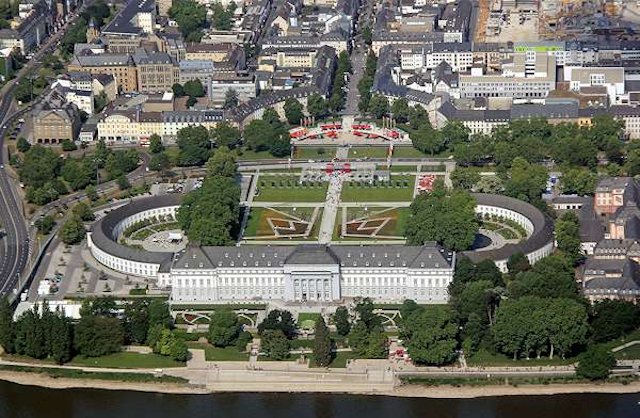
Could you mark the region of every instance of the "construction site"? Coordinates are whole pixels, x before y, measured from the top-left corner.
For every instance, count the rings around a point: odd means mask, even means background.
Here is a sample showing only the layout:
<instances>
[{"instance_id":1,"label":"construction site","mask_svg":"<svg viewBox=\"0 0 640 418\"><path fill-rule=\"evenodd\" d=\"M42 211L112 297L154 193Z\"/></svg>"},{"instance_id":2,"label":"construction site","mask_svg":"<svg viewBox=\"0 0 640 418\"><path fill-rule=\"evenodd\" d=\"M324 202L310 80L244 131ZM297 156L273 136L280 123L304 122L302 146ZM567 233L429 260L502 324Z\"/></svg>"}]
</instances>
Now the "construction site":
<instances>
[{"instance_id":1,"label":"construction site","mask_svg":"<svg viewBox=\"0 0 640 418\"><path fill-rule=\"evenodd\" d=\"M590 40L601 37L618 40L631 40L640 39L640 1L636 0L478 0L478 22L474 36L475 42L520 42Z\"/></svg>"}]
</instances>

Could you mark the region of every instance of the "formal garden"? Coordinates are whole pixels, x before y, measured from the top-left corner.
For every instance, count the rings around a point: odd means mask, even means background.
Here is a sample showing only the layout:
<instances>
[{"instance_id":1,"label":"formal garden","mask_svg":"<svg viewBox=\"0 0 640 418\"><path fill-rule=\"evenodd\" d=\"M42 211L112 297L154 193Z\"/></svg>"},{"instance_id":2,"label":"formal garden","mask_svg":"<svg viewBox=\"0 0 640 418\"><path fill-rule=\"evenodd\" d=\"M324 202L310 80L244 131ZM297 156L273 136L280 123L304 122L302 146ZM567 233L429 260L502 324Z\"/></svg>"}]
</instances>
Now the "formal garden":
<instances>
[{"instance_id":1,"label":"formal garden","mask_svg":"<svg viewBox=\"0 0 640 418\"><path fill-rule=\"evenodd\" d=\"M258 239L288 239L292 238L317 239L320 222L322 218L322 207L300 207L288 208L284 207L272 208L263 208L255 207L250 209L249 217L243 235L243 239L247 240Z\"/></svg>"}]
</instances>

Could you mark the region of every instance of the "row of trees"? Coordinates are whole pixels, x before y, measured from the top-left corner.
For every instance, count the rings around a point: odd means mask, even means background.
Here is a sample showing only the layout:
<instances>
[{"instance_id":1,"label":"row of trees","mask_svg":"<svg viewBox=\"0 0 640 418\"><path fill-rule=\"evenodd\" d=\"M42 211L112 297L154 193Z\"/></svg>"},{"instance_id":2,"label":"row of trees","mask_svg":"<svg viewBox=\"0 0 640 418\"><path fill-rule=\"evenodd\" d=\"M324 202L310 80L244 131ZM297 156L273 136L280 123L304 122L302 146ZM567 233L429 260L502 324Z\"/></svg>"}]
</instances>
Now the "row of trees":
<instances>
[{"instance_id":1,"label":"row of trees","mask_svg":"<svg viewBox=\"0 0 640 418\"><path fill-rule=\"evenodd\" d=\"M200 188L186 195L181 206L178 211L177 220L191 241L204 245L229 245L235 242L235 237L240 215L240 188L237 182L237 169L234 157L228 148L221 146L207 162L208 174Z\"/></svg>"},{"instance_id":2,"label":"row of trees","mask_svg":"<svg viewBox=\"0 0 640 418\"><path fill-rule=\"evenodd\" d=\"M152 300L138 299L126 304L120 320L117 315L120 310L113 298L86 299L81 309L81 318L76 324L65 316L62 310L51 311L46 301L41 305L41 309L28 310L14 321L13 312L6 299L0 300L0 344L7 353L24 355L38 359L51 359L60 364L70 361L74 356L97 357L118 352L124 343L148 344L159 354L170 356L178 361L186 361L188 353L186 343L170 331L171 319L166 301L156 299Z\"/></svg>"}]
</instances>

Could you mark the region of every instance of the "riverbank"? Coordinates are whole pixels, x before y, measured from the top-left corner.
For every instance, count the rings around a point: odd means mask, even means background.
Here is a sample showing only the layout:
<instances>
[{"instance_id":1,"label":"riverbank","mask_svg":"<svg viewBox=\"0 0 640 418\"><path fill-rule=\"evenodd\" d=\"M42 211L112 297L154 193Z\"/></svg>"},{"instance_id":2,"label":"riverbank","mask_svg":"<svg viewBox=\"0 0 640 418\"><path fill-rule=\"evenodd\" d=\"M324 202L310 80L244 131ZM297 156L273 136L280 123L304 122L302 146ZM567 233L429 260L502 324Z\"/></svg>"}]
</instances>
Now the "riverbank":
<instances>
[{"instance_id":1,"label":"riverbank","mask_svg":"<svg viewBox=\"0 0 640 418\"><path fill-rule=\"evenodd\" d=\"M522 385L518 386L504 385L476 386L453 386L449 385L435 386L427 386L415 384L406 384L389 391L364 391L360 388L355 390L347 385L343 388L329 391L333 393L416 398L454 399L513 396L553 395L594 393L623 394L640 393L640 382L632 382L628 384L614 383L604 383L600 384L590 383L575 383L540 385ZM181 383L151 382L132 382L81 378L53 377L42 373L30 372L0 371L0 380L11 382L16 384L54 389L89 389L135 391L169 394L210 394L226 392L258 392L249 388L242 382L238 382L232 390L219 390ZM295 393L305 393L310 391L301 390L296 385L292 385L283 390L279 388L278 392ZM259 392L276 392L273 386L265 388Z\"/></svg>"},{"instance_id":2,"label":"riverbank","mask_svg":"<svg viewBox=\"0 0 640 418\"><path fill-rule=\"evenodd\" d=\"M187 384L162 382L164 383L131 382L111 380L104 380L84 378L52 377L43 373L28 372L0 371L0 380L27 386L35 386L52 389L91 389L114 390L135 391L159 393L172 394L205 394L210 392L203 388Z\"/></svg>"}]
</instances>

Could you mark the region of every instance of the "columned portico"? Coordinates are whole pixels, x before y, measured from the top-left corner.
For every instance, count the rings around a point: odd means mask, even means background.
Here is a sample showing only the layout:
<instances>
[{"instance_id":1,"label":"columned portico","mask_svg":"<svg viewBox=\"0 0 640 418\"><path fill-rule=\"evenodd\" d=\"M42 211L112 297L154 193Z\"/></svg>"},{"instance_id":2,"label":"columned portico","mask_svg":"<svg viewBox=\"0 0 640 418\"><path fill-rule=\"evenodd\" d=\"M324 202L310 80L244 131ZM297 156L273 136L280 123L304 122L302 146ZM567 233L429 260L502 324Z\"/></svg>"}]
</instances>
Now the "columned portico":
<instances>
[{"instance_id":1,"label":"columned portico","mask_svg":"<svg viewBox=\"0 0 640 418\"><path fill-rule=\"evenodd\" d=\"M305 302L309 301L318 302L326 302L335 301L340 299L339 274L339 264L325 265L289 265L285 264L284 268L285 278L284 301Z\"/></svg>"}]
</instances>

